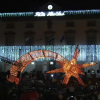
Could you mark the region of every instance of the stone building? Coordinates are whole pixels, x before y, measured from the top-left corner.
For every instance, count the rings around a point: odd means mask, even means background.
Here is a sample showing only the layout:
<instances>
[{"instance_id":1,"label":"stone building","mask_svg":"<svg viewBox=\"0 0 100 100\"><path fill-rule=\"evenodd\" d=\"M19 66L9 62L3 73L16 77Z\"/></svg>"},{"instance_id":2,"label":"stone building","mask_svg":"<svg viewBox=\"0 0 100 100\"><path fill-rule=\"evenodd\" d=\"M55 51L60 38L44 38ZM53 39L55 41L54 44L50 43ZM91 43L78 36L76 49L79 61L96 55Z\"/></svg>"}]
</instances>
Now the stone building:
<instances>
[{"instance_id":1,"label":"stone building","mask_svg":"<svg viewBox=\"0 0 100 100\"><path fill-rule=\"evenodd\" d=\"M4 13L0 13L0 46L1 50L5 50L6 54L1 52L1 55L6 57L10 57L7 55L12 55L9 53L11 48L15 48L15 51L22 46L32 46L32 47L37 46L45 46L49 45L54 46L62 46L62 48L65 46L73 46L73 48L75 48L74 44L75 45L82 45L81 47L86 45L88 46L89 44L89 48L92 48L91 45L93 45L93 49L97 54L93 53L92 54L95 60L93 61L100 62L99 57L100 31L100 10L72 10L62 11L60 6L57 5L51 2L49 2L41 7L40 6L40 11L36 12L24 12ZM1 61L2 68L0 68L4 71L6 71L11 67L5 67L4 68L5 64L4 62L3 65ZM80 60L79 63L85 62L85 64L87 60L85 58L87 58L87 55L84 59L86 60ZM97 74L97 70L99 70L99 63L96 68L96 70L94 67L94 69ZM38 67L35 69L39 70L42 70L42 67ZM48 61L43 63L45 64L44 65L48 66ZM88 72L91 68L88 69L83 70L88 73ZM11 46L9 47L8 51L3 48L8 48L7 46ZM15 58L13 56L13 59L17 60L19 56ZM40 64L38 63L39 65L37 66L41 66L41 62ZM30 67L27 67L27 71L28 69ZM74 49L72 50L74 53ZM32 66L34 65L30 65L28 66ZM17 53L19 52L18 50ZM64 50L62 53L63 54ZM27 52L23 53L24 54ZM10 66L12 65L7 65ZM58 66L57 64L56 67ZM45 69L46 70L49 68ZM96 58L95 56L96 54Z\"/></svg>"}]
</instances>

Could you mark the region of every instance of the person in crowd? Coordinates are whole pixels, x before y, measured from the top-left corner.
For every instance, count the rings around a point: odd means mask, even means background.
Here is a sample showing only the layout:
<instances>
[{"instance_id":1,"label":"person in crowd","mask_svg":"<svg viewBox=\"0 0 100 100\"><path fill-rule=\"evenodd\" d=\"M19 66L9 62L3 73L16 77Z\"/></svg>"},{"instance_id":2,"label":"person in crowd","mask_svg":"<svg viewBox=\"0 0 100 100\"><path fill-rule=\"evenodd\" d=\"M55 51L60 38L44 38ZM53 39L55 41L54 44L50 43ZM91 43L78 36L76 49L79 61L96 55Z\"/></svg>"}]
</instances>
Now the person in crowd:
<instances>
[{"instance_id":1,"label":"person in crowd","mask_svg":"<svg viewBox=\"0 0 100 100\"><path fill-rule=\"evenodd\" d=\"M44 100L62 100L62 96L60 92L56 89L51 89L48 94L44 97Z\"/></svg>"},{"instance_id":2,"label":"person in crowd","mask_svg":"<svg viewBox=\"0 0 100 100\"><path fill-rule=\"evenodd\" d=\"M69 93L70 95L74 95L74 93L75 87L74 89L73 84L70 84L69 89Z\"/></svg>"},{"instance_id":3,"label":"person in crowd","mask_svg":"<svg viewBox=\"0 0 100 100\"><path fill-rule=\"evenodd\" d=\"M74 96L69 96L69 97L65 99L67 100L76 100L78 99Z\"/></svg>"},{"instance_id":4,"label":"person in crowd","mask_svg":"<svg viewBox=\"0 0 100 100\"><path fill-rule=\"evenodd\" d=\"M7 81L5 77L6 77L5 73L2 73L0 79L0 84L2 88L0 88L0 100L31 100L82 100L80 99L85 100L100 100L100 93L99 84L98 82L98 86L90 81L88 80L90 79L85 80L85 83L87 83L85 87L82 87L77 80L76 80L72 78L70 80L68 84L66 85L67 84L62 84L62 83L61 79L60 81L54 81L57 80L56 77L51 77L51 75L49 74L45 75L47 76L46 80L45 78L42 77L44 77L43 73L38 73L39 75L34 74L34 76L33 78L29 77L28 78L26 77L28 74L29 73L25 72L27 74L22 75L22 79L23 83L22 85L21 83L20 90L15 89L15 85L14 84L16 83L11 83ZM37 90L27 90L28 86L32 86L31 89L34 87ZM52 82L51 79L52 79L55 78ZM46 95L47 90L48 92ZM45 88L46 92L44 90ZM20 98L20 99L17 98L21 97ZM55 74L54 76L56 76ZM38 75L38 79L37 77ZM79 93L76 93L77 92Z\"/></svg>"},{"instance_id":5,"label":"person in crowd","mask_svg":"<svg viewBox=\"0 0 100 100\"><path fill-rule=\"evenodd\" d=\"M39 93L38 95L37 91L33 91L35 90L31 91L28 91L22 94L19 100L39 100Z\"/></svg>"},{"instance_id":6,"label":"person in crowd","mask_svg":"<svg viewBox=\"0 0 100 100\"><path fill-rule=\"evenodd\" d=\"M100 92L98 92L98 100L100 100Z\"/></svg>"}]
</instances>

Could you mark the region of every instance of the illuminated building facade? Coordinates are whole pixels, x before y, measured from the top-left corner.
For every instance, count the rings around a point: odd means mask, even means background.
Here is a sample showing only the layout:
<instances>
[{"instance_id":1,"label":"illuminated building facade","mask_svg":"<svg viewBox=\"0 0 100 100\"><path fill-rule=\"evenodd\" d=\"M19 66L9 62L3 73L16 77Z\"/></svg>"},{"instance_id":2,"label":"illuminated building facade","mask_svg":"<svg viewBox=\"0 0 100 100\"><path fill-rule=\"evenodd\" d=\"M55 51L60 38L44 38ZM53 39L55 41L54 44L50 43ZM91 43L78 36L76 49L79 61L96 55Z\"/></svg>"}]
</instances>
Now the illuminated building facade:
<instances>
[{"instance_id":1,"label":"illuminated building facade","mask_svg":"<svg viewBox=\"0 0 100 100\"><path fill-rule=\"evenodd\" d=\"M79 63L92 61L99 62L100 60L99 54L100 42L100 15L100 10L73 10L61 11L61 7L60 7L56 5L51 2L48 2L48 3L41 7L40 6L40 11L36 12L25 12L5 13L0 13L0 50L3 50L0 53L1 56L7 57L11 59L16 60L20 57L19 50L21 47L21 55L22 55L33 50L44 49L53 51L58 53L65 57L65 58L69 60L71 59L71 55L73 55L75 48L74 44L75 45L80 45L80 51L81 51L78 59ZM12 66L5 63L1 63L2 68L1 69L1 70L6 71L11 67L6 67L6 68L3 66ZM39 64L36 70L42 70L41 64L37 63ZM99 63L95 69L95 72L98 76L97 70L99 70ZM83 70L86 72L92 68L91 66L90 68ZM44 66L47 66L47 62L44 62ZM5 47L8 46L10 47ZM31 65L34 66L36 65Z\"/></svg>"}]
</instances>

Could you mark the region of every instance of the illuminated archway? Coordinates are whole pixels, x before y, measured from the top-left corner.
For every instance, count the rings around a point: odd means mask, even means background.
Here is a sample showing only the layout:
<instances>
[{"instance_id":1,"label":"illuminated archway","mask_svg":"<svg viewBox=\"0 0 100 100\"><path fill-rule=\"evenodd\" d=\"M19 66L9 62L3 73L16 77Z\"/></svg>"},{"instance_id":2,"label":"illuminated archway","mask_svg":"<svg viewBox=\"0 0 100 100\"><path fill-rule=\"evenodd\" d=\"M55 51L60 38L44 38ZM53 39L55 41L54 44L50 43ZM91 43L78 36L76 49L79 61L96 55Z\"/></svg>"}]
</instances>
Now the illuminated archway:
<instances>
[{"instance_id":1,"label":"illuminated archway","mask_svg":"<svg viewBox=\"0 0 100 100\"><path fill-rule=\"evenodd\" d=\"M65 74L65 75L64 79L62 83L64 84L68 84L68 82L71 76L73 76L83 85L85 85L83 81L81 79L78 74L85 75L82 71L81 68L84 68L98 64L96 63L92 63L94 62L87 64L89 63L85 64L79 64L75 63L77 62L78 55L79 57L80 50L78 50L78 45L75 51L72 59L70 60L72 61L69 61L60 55L54 52L45 50L40 50L31 52L26 54L18 59L12 66L10 70L10 74L11 74L8 79L8 76L7 79L11 82L16 82L14 83L19 84L19 78L17 76L19 71L20 72L22 73L26 66L33 61L38 59L41 58L45 58L43 57L47 58L45 57L56 59L56 63L57 61L62 67L63 68L53 70L51 71L46 72L49 73L53 73L64 72Z\"/></svg>"},{"instance_id":2,"label":"illuminated archway","mask_svg":"<svg viewBox=\"0 0 100 100\"><path fill-rule=\"evenodd\" d=\"M19 84L19 78L16 76L18 76L18 72L21 72L22 73L26 66L32 62L32 61L42 58L50 58L55 59L57 63L58 63L62 66L61 62L64 64L68 62L64 57L54 52L45 50L38 50L36 51L30 52L26 54L21 57L14 63L10 69L10 73L9 78L7 75L7 80L11 82L16 82L14 83Z\"/></svg>"}]
</instances>

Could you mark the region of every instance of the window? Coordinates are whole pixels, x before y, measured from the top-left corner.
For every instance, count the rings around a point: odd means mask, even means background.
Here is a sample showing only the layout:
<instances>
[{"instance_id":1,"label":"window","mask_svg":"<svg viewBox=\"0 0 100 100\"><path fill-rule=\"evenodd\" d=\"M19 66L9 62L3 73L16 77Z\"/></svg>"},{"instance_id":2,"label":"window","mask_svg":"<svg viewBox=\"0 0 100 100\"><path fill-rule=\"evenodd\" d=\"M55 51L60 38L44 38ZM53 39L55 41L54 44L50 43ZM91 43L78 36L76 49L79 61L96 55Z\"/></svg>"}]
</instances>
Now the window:
<instances>
[{"instance_id":1,"label":"window","mask_svg":"<svg viewBox=\"0 0 100 100\"><path fill-rule=\"evenodd\" d=\"M26 28L34 28L34 24L32 23L26 23Z\"/></svg>"},{"instance_id":2,"label":"window","mask_svg":"<svg viewBox=\"0 0 100 100\"><path fill-rule=\"evenodd\" d=\"M30 36L26 36L25 39L25 45L33 45L32 40Z\"/></svg>"},{"instance_id":3,"label":"window","mask_svg":"<svg viewBox=\"0 0 100 100\"><path fill-rule=\"evenodd\" d=\"M75 34L76 32L72 30L67 30L65 33L65 41L67 45L75 45Z\"/></svg>"},{"instance_id":4,"label":"window","mask_svg":"<svg viewBox=\"0 0 100 100\"><path fill-rule=\"evenodd\" d=\"M74 21L68 21L70 22L66 22L66 27L74 27Z\"/></svg>"},{"instance_id":5,"label":"window","mask_svg":"<svg viewBox=\"0 0 100 100\"><path fill-rule=\"evenodd\" d=\"M90 45L96 44L96 40L95 40L94 36L88 36L87 39L87 44Z\"/></svg>"},{"instance_id":6,"label":"window","mask_svg":"<svg viewBox=\"0 0 100 100\"><path fill-rule=\"evenodd\" d=\"M5 35L5 45L8 46L13 46L15 41L15 33L13 32L6 32Z\"/></svg>"},{"instance_id":7,"label":"window","mask_svg":"<svg viewBox=\"0 0 100 100\"><path fill-rule=\"evenodd\" d=\"M52 22L49 18L47 21L47 27L48 29L52 29Z\"/></svg>"},{"instance_id":8,"label":"window","mask_svg":"<svg viewBox=\"0 0 100 100\"><path fill-rule=\"evenodd\" d=\"M75 43L75 34L71 33L69 34L67 34L66 37L66 44L69 45L74 45Z\"/></svg>"},{"instance_id":9,"label":"window","mask_svg":"<svg viewBox=\"0 0 100 100\"><path fill-rule=\"evenodd\" d=\"M14 23L7 23L6 26L6 28L14 28Z\"/></svg>"},{"instance_id":10,"label":"window","mask_svg":"<svg viewBox=\"0 0 100 100\"><path fill-rule=\"evenodd\" d=\"M28 31L24 33L25 37L25 45L33 45L34 43L34 37L35 33L32 31Z\"/></svg>"},{"instance_id":11,"label":"window","mask_svg":"<svg viewBox=\"0 0 100 100\"><path fill-rule=\"evenodd\" d=\"M96 26L96 21L87 21L87 26Z\"/></svg>"},{"instance_id":12,"label":"window","mask_svg":"<svg viewBox=\"0 0 100 100\"><path fill-rule=\"evenodd\" d=\"M74 41L74 37L71 33L70 35L68 34L66 38L66 41L67 45L74 45L75 44Z\"/></svg>"},{"instance_id":13,"label":"window","mask_svg":"<svg viewBox=\"0 0 100 100\"><path fill-rule=\"evenodd\" d=\"M48 31L47 31L43 34L45 34L45 44L48 45L54 45L55 39L55 32L50 30Z\"/></svg>"},{"instance_id":14,"label":"window","mask_svg":"<svg viewBox=\"0 0 100 100\"><path fill-rule=\"evenodd\" d=\"M96 43L96 37L97 33L96 35L97 31L95 30L88 30L87 32L86 30L87 41L87 45L95 45Z\"/></svg>"},{"instance_id":15,"label":"window","mask_svg":"<svg viewBox=\"0 0 100 100\"><path fill-rule=\"evenodd\" d=\"M91 33L87 33L87 45L95 45L96 43L96 34L94 33L89 34Z\"/></svg>"},{"instance_id":16,"label":"window","mask_svg":"<svg viewBox=\"0 0 100 100\"><path fill-rule=\"evenodd\" d=\"M4 45L9 46L13 46L14 45L14 41L13 37L9 37L9 39L7 36L6 40L6 44Z\"/></svg>"}]
</instances>

